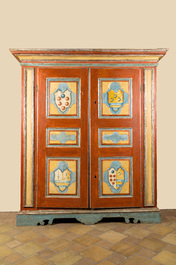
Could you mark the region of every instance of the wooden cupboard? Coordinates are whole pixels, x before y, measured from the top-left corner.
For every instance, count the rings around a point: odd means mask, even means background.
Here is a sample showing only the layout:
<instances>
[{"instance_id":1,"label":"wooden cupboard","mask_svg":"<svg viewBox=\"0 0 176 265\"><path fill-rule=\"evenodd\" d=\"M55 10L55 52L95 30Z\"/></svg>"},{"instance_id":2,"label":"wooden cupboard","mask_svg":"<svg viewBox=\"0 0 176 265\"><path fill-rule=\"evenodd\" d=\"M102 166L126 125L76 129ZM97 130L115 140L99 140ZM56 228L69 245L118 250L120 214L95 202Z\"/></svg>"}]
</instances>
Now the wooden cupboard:
<instances>
[{"instance_id":1,"label":"wooden cupboard","mask_svg":"<svg viewBox=\"0 0 176 265\"><path fill-rule=\"evenodd\" d=\"M74 218L86 224L93 224L105 217L124 217L126 222L160 222L160 213L157 208L156 171L156 71L159 60L166 54L166 49L146 50L19 50L11 49L12 53L22 65L22 131L21 160L21 211L17 217L17 225L32 225L50 223L56 218Z\"/></svg>"}]
</instances>

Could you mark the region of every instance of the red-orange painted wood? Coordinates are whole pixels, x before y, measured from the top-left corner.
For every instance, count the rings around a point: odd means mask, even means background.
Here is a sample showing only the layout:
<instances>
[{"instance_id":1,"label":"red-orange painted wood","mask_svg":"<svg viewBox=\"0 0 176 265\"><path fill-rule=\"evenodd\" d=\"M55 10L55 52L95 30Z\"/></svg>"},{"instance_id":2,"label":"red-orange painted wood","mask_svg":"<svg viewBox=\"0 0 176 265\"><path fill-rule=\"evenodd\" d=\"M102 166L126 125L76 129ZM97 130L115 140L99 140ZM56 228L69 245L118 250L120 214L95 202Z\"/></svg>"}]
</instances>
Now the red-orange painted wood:
<instances>
[{"instance_id":1,"label":"red-orange painted wood","mask_svg":"<svg viewBox=\"0 0 176 265\"><path fill-rule=\"evenodd\" d=\"M18 50L11 50L12 53L22 65L22 69L21 132L21 210L30 210L59 208L110 208L133 207L144 207L144 192L146 192L144 180L144 155L145 151L144 132L144 117L145 113L144 106L144 73L145 69L153 69L154 73L153 88L154 101L153 120L153 144L152 149L154 160L154 181L155 193L154 204L152 207L157 207L157 132L156 128L157 124L156 99L156 66L158 62L166 53L167 49L147 50L123 50L107 49L101 50L97 49L77 50L28 50L20 49ZM46 118L46 77L75 78L81 78L81 118L65 118L67 119ZM133 114L132 118L114 118L109 119L98 118L98 78L133 78ZM80 197L76 198L46 197L46 157L65 157L80 158ZM128 197L99 197L99 157L133 157L133 197ZM35 70L34 113L34 153L33 200L34 202L33 207L25 207L26 193L25 174L26 156L25 151L26 147L25 116L25 92L26 87L25 68L32 68ZM98 130L104 128L116 128L120 129L129 128L133 129L133 141L132 148L128 146L108 147L99 148ZM46 146L46 128L55 128L59 129L68 128L81 128L81 144L79 148L73 145L66 148L60 144L59 148L53 145ZM42 55L61 55L54 60L44 59L40 60ZM99 56L105 56L95 60L89 59L89 55L94 57ZM112 60L115 55L123 57L120 60ZM61 60L62 55L68 56L68 60L64 59ZM81 61L78 56L84 56ZM132 54L137 58L131 59ZM90 102L90 117L89 114L89 100ZM21 59L17 55L24 55ZM88 87L90 90L90 97L89 99ZM28 54L30 57L23 57ZM32 55L40 55L35 57Z\"/></svg>"},{"instance_id":2,"label":"red-orange painted wood","mask_svg":"<svg viewBox=\"0 0 176 265\"><path fill-rule=\"evenodd\" d=\"M38 166L38 180L37 187L38 185L37 204L38 208L88 208L88 69L56 69L39 68L38 101ZM66 118L46 118L46 78L50 78L58 78L81 78L81 117L72 119L72 117ZM61 157L69 158L80 157L80 198L67 198L66 196L57 198L53 196L49 197L46 196L46 157ZM71 147L73 148L55 147L46 147L46 128L81 128L81 147L79 148Z\"/></svg>"},{"instance_id":3,"label":"red-orange painted wood","mask_svg":"<svg viewBox=\"0 0 176 265\"><path fill-rule=\"evenodd\" d=\"M92 69L91 72L91 173L91 208L108 208L131 207L141 207L142 203L141 186L141 119L141 105L140 82L141 82L140 75L140 69ZM98 78L132 78L132 102L133 100L132 118L125 119L121 118L102 119L98 118ZM99 170L99 166L98 161L99 157L120 157L130 157L130 155L133 159L133 197L119 197L113 198L99 197L99 183L100 179ZM117 127L124 128L133 128L133 143L132 147L116 148L98 148L98 128L115 128Z\"/></svg>"},{"instance_id":4,"label":"red-orange painted wood","mask_svg":"<svg viewBox=\"0 0 176 265\"><path fill-rule=\"evenodd\" d=\"M142 193L142 207L144 207L144 110L145 112L144 107L144 70L142 67L141 72L141 177Z\"/></svg>"}]
</instances>

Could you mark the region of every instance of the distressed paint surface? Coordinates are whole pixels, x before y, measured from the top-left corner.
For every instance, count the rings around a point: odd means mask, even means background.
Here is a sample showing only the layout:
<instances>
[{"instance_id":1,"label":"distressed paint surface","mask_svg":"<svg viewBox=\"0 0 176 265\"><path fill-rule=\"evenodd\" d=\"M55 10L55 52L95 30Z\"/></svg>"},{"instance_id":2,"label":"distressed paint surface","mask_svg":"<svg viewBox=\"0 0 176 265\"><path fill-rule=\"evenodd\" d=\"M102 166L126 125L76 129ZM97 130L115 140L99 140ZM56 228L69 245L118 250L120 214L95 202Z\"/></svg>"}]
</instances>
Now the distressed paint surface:
<instances>
[{"instance_id":1,"label":"distressed paint surface","mask_svg":"<svg viewBox=\"0 0 176 265\"><path fill-rule=\"evenodd\" d=\"M99 118L104 118L113 117L114 119L114 116L121 118L126 117L131 117L132 111L132 101L131 97L132 83L131 79L125 79L127 78L121 79L116 78L112 79L99 79Z\"/></svg>"},{"instance_id":2,"label":"distressed paint surface","mask_svg":"<svg viewBox=\"0 0 176 265\"><path fill-rule=\"evenodd\" d=\"M153 148L154 144L154 123L152 111L153 111L153 96L154 84L153 69L146 69L144 70L145 78L145 169L144 173L145 187L144 202L145 206L154 206L155 202L155 198L154 191L155 190L154 183L154 177L155 179L154 172L154 164L153 166L154 160Z\"/></svg>"},{"instance_id":3,"label":"distressed paint surface","mask_svg":"<svg viewBox=\"0 0 176 265\"><path fill-rule=\"evenodd\" d=\"M119 147L117 146L124 147L122 146L128 147L132 146L132 129L122 128L124 129L116 129L110 128L112 129L99 129L99 147Z\"/></svg>"},{"instance_id":4,"label":"distressed paint surface","mask_svg":"<svg viewBox=\"0 0 176 265\"><path fill-rule=\"evenodd\" d=\"M86 225L92 225L100 221L104 218L124 218L125 222L128 223L131 221L134 223L161 223L161 215L159 211L142 211L142 209L141 208L140 212L127 211L125 212L118 211L120 212L114 211L113 213L113 210L108 212L104 211L104 212L98 210L95 214L90 211L89 213L82 213L81 210L79 212L75 213L65 213L55 213L37 214L37 212L34 214L18 214L17 217L17 226L34 226L39 225L37 224L43 225L47 223L51 225L52 224L54 219L73 218L77 219L80 222Z\"/></svg>"},{"instance_id":5,"label":"distressed paint surface","mask_svg":"<svg viewBox=\"0 0 176 265\"><path fill-rule=\"evenodd\" d=\"M79 158L74 159L76 158L61 159L63 158L57 159L52 158L48 159L47 160L47 185L48 195L52 196L53 195L61 195L68 196L66 195L78 196L79 194L79 179L80 175L79 170Z\"/></svg>"},{"instance_id":6,"label":"distressed paint surface","mask_svg":"<svg viewBox=\"0 0 176 265\"><path fill-rule=\"evenodd\" d=\"M47 117L67 118L70 116L73 118L79 118L80 116L80 80L77 78L68 79L66 78L47 78Z\"/></svg>"},{"instance_id":7,"label":"distressed paint surface","mask_svg":"<svg viewBox=\"0 0 176 265\"><path fill-rule=\"evenodd\" d=\"M158 63L125 63L106 63L64 63L51 63L45 62L41 63L41 62L36 63L24 62L26 63L21 63L21 66L41 66L39 67L44 66L64 66L64 67L69 65L71 67L95 67L99 66L104 67L113 67L111 68L118 67L124 68L129 67L151 67L158 66Z\"/></svg>"},{"instance_id":8,"label":"distressed paint surface","mask_svg":"<svg viewBox=\"0 0 176 265\"><path fill-rule=\"evenodd\" d=\"M132 55L126 56L115 55L111 56L105 56L101 55L97 56L93 55L94 56L88 55L83 56L79 55L80 56L77 55L76 57L72 55L64 55L66 56L60 55L46 55L42 54L44 55L16 55L16 56L21 62L24 61L47 61L45 60L52 61L61 61L65 60L76 61L82 61L87 60L98 61L96 60L103 61L132 61L137 62L142 61L147 61L151 62L153 61L157 61L163 56L161 55L153 55L147 56L149 55L139 56L141 57Z\"/></svg>"},{"instance_id":9,"label":"distressed paint surface","mask_svg":"<svg viewBox=\"0 0 176 265\"><path fill-rule=\"evenodd\" d=\"M99 196L101 197L105 197L109 195L114 197L115 196L117 197L122 195L125 196L132 196L132 187L133 183L132 172L132 158L119 158L117 159L111 158L105 159L107 158L99 158Z\"/></svg>"},{"instance_id":10,"label":"distressed paint surface","mask_svg":"<svg viewBox=\"0 0 176 265\"><path fill-rule=\"evenodd\" d=\"M33 186L34 166L34 157L33 159L34 151L34 121L34 115L33 111L34 105L34 69L30 68L25 70L25 81L26 111L26 127L25 129L26 133L25 154L24 161L25 159L24 165L25 163L25 170L24 174L25 184L24 182L25 187L24 202L24 207L33 207L33 200L34 202L33 193Z\"/></svg>"},{"instance_id":11,"label":"distressed paint surface","mask_svg":"<svg viewBox=\"0 0 176 265\"><path fill-rule=\"evenodd\" d=\"M97 51L90 53L90 50L84 51L79 50L76 52L73 50L66 51L52 50L47 50L47 52L41 50L35 51L30 50L26 51L21 50L11 51L17 59L18 58L22 66L23 65L60 66L66 67L65 66L87 67L88 65L92 68L98 66L104 66L108 68L122 67L139 67L148 66L153 67L157 65L158 60L160 60L166 52L166 50L124 50L111 50ZM116 117L117 118L130 118L132 113L132 99L131 97L132 93L125 92L123 88L121 90L120 80L114 80L113 82L120 85L121 92L117 90L110 89L107 93L106 97L102 98L106 100L101 104L104 104L103 111L97 115L102 115L107 119ZM57 117L61 118L73 115L72 118L78 118L80 114L79 110L79 100L77 101L78 103L74 103L75 97L68 88L64 91L55 90L53 93L52 99L47 106L51 103L56 107L58 113L54 113L50 115L50 105L47 114L49 119L51 116L52 118ZM146 149L146 165L149 160L149 168L146 167L145 178L146 187L145 192L148 201L148 205L152 206L153 200L153 175L153 157L151 157L154 151L152 146L153 142L152 143L153 138L148 134L146 137L147 148ZM73 138L71 139L66 139L68 134L61 131L61 136L59 141L57 137L50 141L57 141L61 144L74 142ZM117 144L121 142L116 138L120 137L113 131L112 135L105 135L111 137L111 139L103 139L106 143ZM150 119L146 119L147 124L146 129L147 131L151 129L153 125ZM116 176L119 171L125 180L125 177L124 169L115 168ZM77 112L72 109L70 114L69 113L74 104L77 104L78 108ZM118 190L117 183L113 184L113 179L110 184L116 190ZM120 140L125 144L130 140L125 138ZM59 82L64 82L68 84L70 80L60 80ZM67 172L70 179L71 174L70 167ZM128 111L124 108L129 105ZM64 93L65 98L60 96ZM61 109L63 105L66 109ZM110 166L108 174L112 168ZM59 168L55 169L58 173ZM66 101L66 97L70 98ZM70 100L72 96L73 100ZM63 103L60 106L59 103ZM112 104L118 104L116 106ZM152 197L151 194L151 189L152 191ZM83 216L79 218L84 218Z\"/></svg>"},{"instance_id":12,"label":"distressed paint surface","mask_svg":"<svg viewBox=\"0 0 176 265\"><path fill-rule=\"evenodd\" d=\"M80 147L80 129L72 129L64 128L60 129L54 128L47 128L46 133L46 146L53 147L51 146L60 147Z\"/></svg>"}]
</instances>

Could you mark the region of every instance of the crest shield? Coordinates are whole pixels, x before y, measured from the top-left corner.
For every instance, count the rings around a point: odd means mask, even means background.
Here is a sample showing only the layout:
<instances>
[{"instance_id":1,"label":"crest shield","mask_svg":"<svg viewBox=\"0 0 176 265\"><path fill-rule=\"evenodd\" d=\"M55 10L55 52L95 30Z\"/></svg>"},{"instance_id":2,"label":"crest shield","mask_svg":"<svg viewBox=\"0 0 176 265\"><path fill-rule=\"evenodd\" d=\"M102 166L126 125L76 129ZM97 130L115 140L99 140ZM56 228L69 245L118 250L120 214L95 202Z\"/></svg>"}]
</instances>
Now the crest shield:
<instances>
[{"instance_id":1,"label":"crest shield","mask_svg":"<svg viewBox=\"0 0 176 265\"><path fill-rule=\"evenodd\" d=\"M55 185L60 189L58 190L63 191L69 186L71 179L71 171L70 171L67 169L66 168L63 172L59 169L57 169L54 173L54 179Z\"/></svg>"},{"instance_id":2,"label":"crest shield","mask_svg":"<svg viewBox=\"0 0 176 265\"><path fill-rule=\"evenodd\" d=\"M114 109L116 111L120 108L122 107L123 101L123 91L120 89L116 92L112 89L108 91L108 101L110 108Z\"/></svg>"},{"instance_id":3,"label":"crest shield","mask_svg":"<svg viewBox=\"0 0 176 265\"><path fill-rule=\"evenodd\" d=\"M110 185L114 187L113 188L117 190L118 189L123 185L125 180L124 171L121 167L116 170L113 167L109 169L108 173L108 177Z\"/></svg>"},{"instance_id":4,"label":"crest shield","mask_svg":"<svg viewBox=\"0 0 176 265\"><path fill-rule=\"evenodd\" d=\"M126 103L128 103L128 93L125 92L121 87L121 85L117 82L112 82L110 85L109 89L104 93L103 94L103 104L106 104L110 109L111 113L116 114L116 115L120 113L121 111L121 110Z\"/></svg>"},{"instance_id":5,"label":"crest shield","mask_svg":"<svg viewBox=\"0 0 176 265\"><path fill-rule=\"evenodd\" d=\"M68 89L63 92L59 89L58 88L57 92L54 93L55 99L55 103L60 111L64 113L70 106L71 104L71 93Z\"/></svg>"}]
</instances>

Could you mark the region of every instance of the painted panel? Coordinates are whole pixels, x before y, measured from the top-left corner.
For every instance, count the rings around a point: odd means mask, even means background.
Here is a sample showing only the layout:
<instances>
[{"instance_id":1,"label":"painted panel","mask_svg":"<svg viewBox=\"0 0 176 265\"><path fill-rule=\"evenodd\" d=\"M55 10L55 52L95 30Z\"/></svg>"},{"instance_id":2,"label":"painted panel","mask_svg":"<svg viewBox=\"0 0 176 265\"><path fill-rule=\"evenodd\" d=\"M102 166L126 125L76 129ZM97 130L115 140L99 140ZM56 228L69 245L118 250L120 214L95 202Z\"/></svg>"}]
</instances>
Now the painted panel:
<instances>
[{"instance_id":1,"label":"painted panel","mask_svg":"<svg viewBox=\"0 0 176 265\"><path fill-rule=\"evenodd\" d=\"M155 164L154 151L154 115L153 111L154 107L154 70L152 69L145 69L144 72L144 90L145 95L144 100L145 98L144 105L145 109L144 120L144 130L145 136L144 134L145 148L144 169L144 181L145 185L144 192L144 205L147 206L154 206L155 204L155 167L154 162Z\"/></svg>"},{"instance_id":2,"label":"painted panel","mask_svg":"<svg viewBox=\"0 0 176 265\"><path fill-rule=\"evenodd\" d=\"M133 168L132 161L132 157L109 157L105 158L99 158L99 197L111 197L111 198L124 196L125 197L131 197L133 193L133 181L132 166Z\"/></svg>"},{"instance_id":3,"label":"painted panel","mask_svg":"<svg viewBox=\"0 0 176 265\"><path fill-rule=\"evenodd\" d=\"M25 98L25 116L24 127L25 125L24 131L25 135L24 142L24 173L24 207L33 207L34 205L34 196L33 192L34 172L34 111L33 113L34 105L34 69L32 68L26 68L25 70L24 77L25 85L24 83L25 91L24 90Z\"/></svg>"},{"instance_id":4,"label":"painted panel","mask_svg":"<svg viewBox=\"0 0 176 265\"><path fill-rule=\"evenodd\" d=\"M113 64L108 62L106 63L95 63L91 62L87 63L57 63L41 62L40 61L38 62L31 63L29 62L21 63L21 66L40 66L49 66L68 67L69 64L69 67L93 67L116 67L116 68L120 67L124 68L129 67L155 67L159 65L156 63L121 63L113 63Z\"/></svg>"},{"instance_id":5,"label":"painted panel","mask_svg":"<svg viewBox=\"0 0 176 265\"><path fill-rule=\"evenodd\" d=\"M121 79L117 78L112 78L114 79L99 79L99 118L131 118L132 112L132 79L128 78Z\"/></svg>"},{"instance_id":6,"label":"painted panel","mask_svg":"<svg viewBox=\"0 0 176 265\"><path fill-rule=\"evenodd\" d=\"M75 129L65 128L60 129L54 128L47 128L46 131L46 146L49 147L80 147L80 130L79 128Z\"/></svg>"},{"instance_id":7,"label":"painted panel","mask_svg":"<svg viewBox=\"0 0 176 265\"><path fill-rule=\"evenodd\" d=\"M80 116L80 79L76 78L47 78L47 117L58 118L79 118Z\"/></svg>"},{"instance_id":8,"label":"painted panel","mask_svg":"<svg viewBox=\"0 0 176 265\"><path fill-rule=\"evenodd\" d=\"M56 157L58 158L47 158L47 180L46 178L47 188L47 197L59 196L64 197L79 197L80 181L80 158L65 158L59 157L61 158Z\"/></svg>"},{"instance_id":9,"label":"painted panel","mask_svg":"<svg viewBox=\"0 0 176 265\"><path fill-rule=\"evenodd\" d=\"M94 55L81 55L77 54L75 55L51 54L52 55L46 54L38 54L40 55L34 54L21 54L17 55L16 53L16 56L20 62L27 61L31 61L33 60L38 62L43 61L50 61L48 62L57 61L69 60L72 61L118 61L126 61L124 62L130 61L139 62L139 61L143 62L147 61L148 62L157 62L161 57L162 59L163 55L157 54L158 55L150 54L140 55L140 56L132 54L118 55ZM32 60L31 58L32 56Z\"/></svg>"},{"instance_id":10,"label":"painted panel","mask_svg":"<svg viewBox=\"0 0 176 265\"><path fill-rule=\"evenodd\" d=\"M132 147L132 129L124 128L123 129L119 128L110 128L106 129L102 128L104 129L99 129L99 147Z\"/></svg>"}]
</instances>

